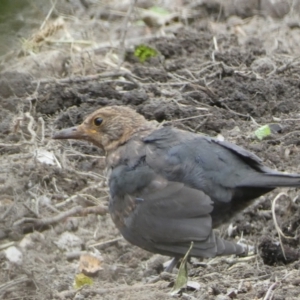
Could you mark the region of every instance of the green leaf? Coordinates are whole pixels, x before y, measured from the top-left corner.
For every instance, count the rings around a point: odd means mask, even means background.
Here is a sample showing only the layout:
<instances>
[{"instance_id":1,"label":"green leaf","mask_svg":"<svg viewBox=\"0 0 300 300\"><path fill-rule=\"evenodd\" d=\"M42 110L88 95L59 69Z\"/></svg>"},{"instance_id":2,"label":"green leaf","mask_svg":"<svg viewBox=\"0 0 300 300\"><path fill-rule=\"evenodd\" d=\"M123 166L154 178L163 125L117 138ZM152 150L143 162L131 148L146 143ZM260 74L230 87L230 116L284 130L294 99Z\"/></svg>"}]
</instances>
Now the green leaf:
<instances>
[{"instance_id":1,"label":"green leaf","mask_svg":"<svg viewBox=\"0 0 300 300\"><path fill-rule=\"evenodd\" d=\"M189 249L182 260L181 264L180 265L177 277L173 288L171 292L171 295L175 295L179 293L183 288L186 288L188 280L187 259L188 260L189 255L193 247L193 243L192 241Z\"/></svg>"},{"instance_id":2,"label":"green leaf","mask_svg":"<svg viewBox=\"0 0 300 300\"><path fill-rule=\"evenodd\" d=\"M262 140L270 135L271 135L271 129L269 125L263 125L254 132L256 137L260 140Z\"/></svg>"},{"instance_id":3,"label":"green leaf","mask_svg":"<svg viewBox=\"0 0 300 300\"><path fill-rule=\"evenodd\" d=\"M156 6L152 6L154 7L149 8L149 11L151 11L161 15L169 15L170 13L169 11L161 7Z\"/></svg>"},{"instance_id":4,"label":"green leaf","mask_svg":"<svg viewBox=\"0 0 300 300\"><path fill-rule=\"evenodd\" d=\"M157 55L157 51L154 49L148 46L141 44L136 47L134 52L134 56L138 57L141 63L145 62L148 59L152 57L158 56Z\"/></svg>"},{"instance_id":5,"label":"green leaf","mask_svg":"<svg viewBox=\"0 0 300 300\"><path fill-rule=\"evenodd\" d=\"M77 289L78 289L85 285L92 285L93 283L93 279L87 276L82 273L80 273L76 275L75 278L74 288Z\"/></svg>"}]
</instances>

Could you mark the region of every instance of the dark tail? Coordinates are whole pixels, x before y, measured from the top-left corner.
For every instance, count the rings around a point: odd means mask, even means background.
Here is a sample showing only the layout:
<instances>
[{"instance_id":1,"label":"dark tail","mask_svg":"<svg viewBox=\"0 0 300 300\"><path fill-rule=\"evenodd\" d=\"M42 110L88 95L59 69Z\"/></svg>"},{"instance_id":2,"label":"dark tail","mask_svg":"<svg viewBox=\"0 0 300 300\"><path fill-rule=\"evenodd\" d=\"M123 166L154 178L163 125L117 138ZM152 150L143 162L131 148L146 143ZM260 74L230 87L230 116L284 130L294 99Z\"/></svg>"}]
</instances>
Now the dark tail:
<instances>
[{"instance_id":1,"label":"dark tail","mask_svg":"<svg viewBox=\"0 0 300 300\"><path fill-rule=\"evenodd\" d=\"M273 189L277 187L300 187L300 175L298 174L294 174L274 173L256 173L244 179L238 186L239 187L253 187L269 189Z\"/></svg>"},{"instance_id":2,"label":"dark tail","mask_svg":"<svg viewBox=\"0 0 300 300\"><path fill-rule=\"evenodd\" d=\"M277 187L300 187L300 175L298 174L269 173L263 173L255 172L255 173L245 177L236 187L233 194L231 201L231 205L227 205L229 204L224 202L219 202L215 203L215 208L211 215L213 220L213 227L219 226L223 222L227 221L238 212L244 209L248 206L250 201L259 197L271 191Z\"/></svg>"}]
</instances>

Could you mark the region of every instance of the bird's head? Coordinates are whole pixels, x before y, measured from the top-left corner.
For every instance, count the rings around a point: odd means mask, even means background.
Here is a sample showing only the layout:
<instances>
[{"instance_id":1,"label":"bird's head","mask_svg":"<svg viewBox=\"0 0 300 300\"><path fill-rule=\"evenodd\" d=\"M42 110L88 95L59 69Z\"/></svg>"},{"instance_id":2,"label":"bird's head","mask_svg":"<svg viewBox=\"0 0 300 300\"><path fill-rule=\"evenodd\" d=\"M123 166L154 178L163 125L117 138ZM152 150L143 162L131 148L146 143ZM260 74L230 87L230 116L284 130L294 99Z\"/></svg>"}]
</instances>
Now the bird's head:
<instances>
[{"instance_id":1,"label":"bird's head","mask_svg":"<svg viewBox=\"0 0 300 300\"><path fill-rule=\"evenodd\" d=\"M75 127L64 129L55 133L53 137L55 139L74 139L85 140L90 142L106 151L106 152L115 150L120 145L129 140L132 135L141 130L151 129L151 122L147 121L144 117L128 107L122 106L107 106L96 111L88 116L81 125Z\"/></svg>"}]
</instances>

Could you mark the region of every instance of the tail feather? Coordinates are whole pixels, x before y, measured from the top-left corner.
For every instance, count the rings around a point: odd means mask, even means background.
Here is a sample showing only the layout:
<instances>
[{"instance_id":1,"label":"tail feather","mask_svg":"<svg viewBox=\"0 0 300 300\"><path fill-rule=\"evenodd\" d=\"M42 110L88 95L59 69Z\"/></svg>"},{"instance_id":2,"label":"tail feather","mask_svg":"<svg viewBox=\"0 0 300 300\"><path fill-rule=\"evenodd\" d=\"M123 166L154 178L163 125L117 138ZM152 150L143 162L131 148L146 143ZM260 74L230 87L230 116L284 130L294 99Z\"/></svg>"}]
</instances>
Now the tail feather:
<instances>
[{"instance_id":1,"label":"tail feather","mask_svg":"<svg viewBox=\"0 0 300 300\"><path fill-rule=\"evenodd\" d=\"M206 241L194 241L194 245L191 251L190 255L194 257L208 258L223 255L240 255L248 253L244 246L237 244L233 242L227 241L221 238L213 231L212 231ZM187 251L190 246L190 243L184 242L185 243L169 244L155 244L155 252L165 255L180 257L185 255Z\"/></svg>"},{"instance_id":2,"label":"tail feather","mask_svg":"<svg viewBox=\"0 0 300 300\"><path fill-rule=\"evenodd\" d=\"M256 173L244 179L239 185L239 187L259 187L266 188L287 187L300 187L300 176L299 174L295 174L273 173Z\"/></svg>"},{"instance_id":3,"label":"tail feather","mask_svg":"<svg viewBox=\"0 0 300 300\"><path fill-rule=\"evenodd\" d=\"M241 255L246 253L247 251L244 246L235 243L230 241L225 240L216 235L214 231L212 231L210 236L206 242L207 243L194 243L194 246L191 252L192 256L201 257L212 257L226 255Z\"/></svg>"}]
</instances>

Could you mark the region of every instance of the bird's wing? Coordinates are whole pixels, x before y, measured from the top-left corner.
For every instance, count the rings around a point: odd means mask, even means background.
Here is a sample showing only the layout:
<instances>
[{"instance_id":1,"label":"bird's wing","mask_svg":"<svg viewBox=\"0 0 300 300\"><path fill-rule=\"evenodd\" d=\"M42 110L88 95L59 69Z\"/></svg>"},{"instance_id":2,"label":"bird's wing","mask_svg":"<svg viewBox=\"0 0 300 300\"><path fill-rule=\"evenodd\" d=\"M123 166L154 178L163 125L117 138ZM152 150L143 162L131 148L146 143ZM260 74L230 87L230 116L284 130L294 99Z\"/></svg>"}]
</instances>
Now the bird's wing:
<instances>
[{"instance_id":1,"label":"bird's wing","mask_svg":"<svg viewBox=\"0 0 300 300\"><path fill-rule=\"evenodd\" d=\"M181 131L173 128L162 128L154 132L144 139L145 144L149 149L147 156L147 162L157 173L162 175L172 181L179 181L184 183L188 186L204 191L216 203L230 203L233 199L246 201L257 197L269 191L278 186L300 186L300 176L297 174L284 174L273 170L263 165L261 160L253 154L242 148L228 142Z\"/></svg>"},{"instance_id":2,"label":"bird's wing","mask_svg":"<svg viewBox=\"0 0 300 300\"><path fill-rule=\"evenodd\" d=\"M212 139L201 136L183 132L172 128L162 128L148 136L145 142L149 150L146 157L148 164L159 174L171 181L177 181L182 182L186 185L204 191L214 201L227 203L231 201L235 188L242 177L244 171L249 171L250 167L234 153L223 146L215 143Z\"/></svg>"},{"instance_id":3,"label":"bird's wing","mask_svg":"<svg viewBox=\"0 0 300 300\"><path fill-rule=\"evenodd\" d=\"M212 220L210 214L213 209L212 202L206 194L199 190L188 187L182 183L169 181L154 172L149 166L143 165L133 169L125 166L120 166L113 170L110 180L110 187L112 198L110 209L112 216L123 214L122 226L119 227L124 237L132 243L150 251L164 254L175 255L184 255L193 240L194 246L191 255L202 257L211 257L216 255L238 253L242 252L241 247L229 242L223 240L216 236L212 230Z\"/></svg>"},{"instance_id":4,"label":"bird's wing","mask_svg":"<svg viewBox=\"0 0 300 300\"><path fill-rule=\"evenodd\" d=\"M155 149L159 151L168 152L168 162L179 163L183 164L189 159L207 171L214 170L220 170L220 167L226 166L230 169L239 167L243 165L247 166L247 170L252 169L259 172L266 173L277 173L277 172L263 165L262 160L254 154L236 145L226 141L222 141L213 138L179 130L171 127L167 127L156 130L144 139L144 142L149 145L153 145Z\"/></svg>"},{"instance_id":5,"label":"bird's wing","mask_svg":"<svg viewBox=\"0 0 300 300\"><path fill-rule=\"evenodd\" d=\"M221 141L217 139L211 138L206 138L208 139L212 142L225 148L229 150L241 159L248 165L260 172L267 173L277 173L277 172L265 166L260 158L254 154L238 146L227 141Z\"/></svg>"}]
</instances>

